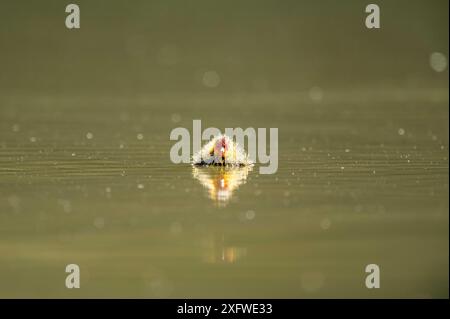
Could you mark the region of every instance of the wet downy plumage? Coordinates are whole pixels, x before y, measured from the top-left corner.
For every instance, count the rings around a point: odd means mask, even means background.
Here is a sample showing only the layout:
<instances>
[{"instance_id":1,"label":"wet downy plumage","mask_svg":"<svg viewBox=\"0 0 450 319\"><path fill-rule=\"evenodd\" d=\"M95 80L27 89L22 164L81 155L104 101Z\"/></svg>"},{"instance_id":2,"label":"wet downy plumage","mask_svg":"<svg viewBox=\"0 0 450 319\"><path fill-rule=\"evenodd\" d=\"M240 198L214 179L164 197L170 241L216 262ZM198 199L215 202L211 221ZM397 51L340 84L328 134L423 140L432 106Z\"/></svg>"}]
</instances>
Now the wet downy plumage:
<instances>
[{"instance_id":1,"label":"wet downy plumage","mask_svg":"<svg viewBox=\"0 0 450 319\"><path fill-rule=\"evenodd\" d=\"M193 156L192 161L193 165L198 166L207 166L211 165L218 166L229 166L236 167L253 165L253 162L248 157L244 150L236 143L232 139L225 135L220 135L215 137L210 141L198 152Z\"/></svg>"}]
</instances>

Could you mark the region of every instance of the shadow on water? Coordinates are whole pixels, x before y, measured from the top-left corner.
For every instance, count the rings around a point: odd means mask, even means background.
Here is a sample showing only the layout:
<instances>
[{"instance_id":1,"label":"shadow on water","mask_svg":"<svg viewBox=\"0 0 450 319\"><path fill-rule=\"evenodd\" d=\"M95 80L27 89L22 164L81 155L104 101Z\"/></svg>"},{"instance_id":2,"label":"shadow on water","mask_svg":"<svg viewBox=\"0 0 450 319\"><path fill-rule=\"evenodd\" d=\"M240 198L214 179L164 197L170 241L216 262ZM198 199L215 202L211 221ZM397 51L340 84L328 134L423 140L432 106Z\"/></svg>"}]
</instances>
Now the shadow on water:
<instances>
[{"instance_id":1,"label":"shadow on water","mask_svg":"<svg viewBox=\"0 0 450 319\"><path fill-rule=\"evenodd\" d=\"M229 201L232 197L235 190L245 183L249 173L252 169L251 165L246 167L231 168L227 167L193 167L192 173L193 177L199 181L207 190L210 199L214 201L217 206L222 207L226 206Z\"/></svg>"}]
</instances>

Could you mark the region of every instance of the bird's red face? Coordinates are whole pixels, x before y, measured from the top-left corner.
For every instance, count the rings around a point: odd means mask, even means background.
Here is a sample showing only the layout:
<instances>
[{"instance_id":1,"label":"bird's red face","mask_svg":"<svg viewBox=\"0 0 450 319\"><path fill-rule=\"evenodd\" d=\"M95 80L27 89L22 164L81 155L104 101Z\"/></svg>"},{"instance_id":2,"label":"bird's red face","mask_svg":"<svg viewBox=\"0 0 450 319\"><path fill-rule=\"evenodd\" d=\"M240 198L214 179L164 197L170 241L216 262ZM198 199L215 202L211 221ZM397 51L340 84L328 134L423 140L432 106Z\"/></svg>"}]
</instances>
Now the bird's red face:
<instances>
[{"instance_id":1,"label":"bird's red face","mask_svg":"<svg viewBox=\"0 0 450 319\"><path fill-rule=\"evenodd\" d=\"M214 147L214 157L218 160L224 163L226 159L226 154L229 148L229 144L228 140L224 137L223 137L219 139L218 139L215 144Z\"/></svg>"}]
</instances>

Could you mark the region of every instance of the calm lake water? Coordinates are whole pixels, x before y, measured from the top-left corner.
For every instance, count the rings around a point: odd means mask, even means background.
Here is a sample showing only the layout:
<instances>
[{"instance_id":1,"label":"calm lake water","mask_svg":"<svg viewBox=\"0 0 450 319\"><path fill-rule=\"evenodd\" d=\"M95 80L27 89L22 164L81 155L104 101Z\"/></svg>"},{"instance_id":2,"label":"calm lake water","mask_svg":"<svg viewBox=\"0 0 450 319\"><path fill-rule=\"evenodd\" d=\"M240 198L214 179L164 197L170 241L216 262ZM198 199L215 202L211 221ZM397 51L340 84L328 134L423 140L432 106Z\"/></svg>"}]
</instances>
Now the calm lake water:
<instances>
[{"instance_id":1,"label":"calm lake water","mask_svg":"<svg viewBox=\"0 0 450 319\"><path fill-rule=\"evenodd\" d=\"M257 95L152 96L137 98L17 98L2 101L0 161L0 277L2 297L389 297L446 297L448 293L448 91L397 92L384 90L382 95L375 92L328 92L318 104L302 94ZM169 159L171 129L180 125L192 130L192 113L204 118L203 125L271 127L279 127L279 169L275 175L259 175L258 166L249 172L232 173L209 168L195 170L188 164L172 164ZM365 265L377 263L382 271L382 290L365 289ZM81 268L81 290L65 289L65 265L76 262ZM219 179L227 178L227 186L219 200ZM258 108L263 104L272 105L283 112L272 112L270 108Z\"/></svg>"},{"instance_id":2,"label":"calm lake water","mask_svg":"<svg viewBox=\"0 0 450 319\"><path fill-rule=\"evenodd\" d=\"M449 296L449 187L448 0L380 0L381 29L366 29L365 4L360 1L264 0L232 1L97 1L77 0L81 11L81 29L65 28L65 3L43 0L38 2L2 1L0 13L0 297L137 297L141 298L180 297L284 297L288 298L401 297L440 298ZM171 130L179 126L192 130L192 120L202 119L202 128L279 128L279 168L274 175L259 175L259 165L250 170L193 169L189 164L173 164L169 158ZM376 263L381 269L381 289L366 289L365 266ZM81 289L67 289L65 285L67 263L81 266Z\"/></svg>"}]
</instances>

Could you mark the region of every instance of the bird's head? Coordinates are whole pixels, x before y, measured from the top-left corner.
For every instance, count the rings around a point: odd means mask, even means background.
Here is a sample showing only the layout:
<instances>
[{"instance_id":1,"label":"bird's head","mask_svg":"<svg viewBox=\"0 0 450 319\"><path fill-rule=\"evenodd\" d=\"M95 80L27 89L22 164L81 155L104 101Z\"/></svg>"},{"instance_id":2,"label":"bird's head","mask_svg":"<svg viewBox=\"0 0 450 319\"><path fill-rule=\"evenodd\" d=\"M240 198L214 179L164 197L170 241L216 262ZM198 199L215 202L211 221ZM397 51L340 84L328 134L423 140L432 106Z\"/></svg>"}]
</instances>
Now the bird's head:
<instances>
[{"instance_id":1,"label":"bird's head","mask_svg":"<svg viewBox=\"0 0 450 319\"><path fill-rule=\"evenodd\" d=\"M229 143L228 139L226 137L222 136L215 142L213 150L214 156L216 160L217 162L217 160L223 164L225 164L225 163L227 156L227 152L230 146Z\"/></svg>"}]
</instances>

